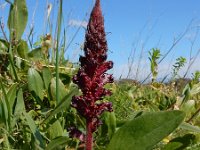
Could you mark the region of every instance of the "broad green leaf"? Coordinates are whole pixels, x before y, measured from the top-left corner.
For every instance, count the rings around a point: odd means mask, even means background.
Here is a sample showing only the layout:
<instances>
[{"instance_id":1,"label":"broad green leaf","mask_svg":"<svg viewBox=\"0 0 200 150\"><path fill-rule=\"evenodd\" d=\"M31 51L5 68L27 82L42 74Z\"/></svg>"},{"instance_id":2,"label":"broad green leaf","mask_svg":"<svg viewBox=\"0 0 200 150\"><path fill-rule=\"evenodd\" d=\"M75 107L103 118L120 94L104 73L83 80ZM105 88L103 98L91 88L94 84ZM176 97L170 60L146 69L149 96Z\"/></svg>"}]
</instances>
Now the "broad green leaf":
<instances>
[{"instance_id":1,"label":"broad green leaf","mask_svg":"<svg viewBox=\"0 0 200 150\"><path fill-rule=\"evenodd\" d=\"M25 58L23 59L27 58L27 56L29 49L27 42L23 40L21 40L17 48L18 55L22 58Z\"/></svg>"},{"instance_id":2,"label":"broad green leaf","mask_svg":"<svg viewBox=\"0 0 200 150\"><path fill-rule=\"evenodd\" d=\"M59 80L59 98L60 99L56 100L56 78L52 78L51 81L51 86L50 84L51 91L51 95L53 99L54 100L58 102L60 102L66 95L67 94L67 90L66 90L64 85L60 79Z\"/></svg>"},{"instance_id":3,"label":"broad green leaf","mask_svg":"<svg viewBox=\"0 0 200 150\"><path fill-rule=\"evenodd\" d=\"M42 137L36 125L35 124L34 120L32 118L28 113L25 112L23 113L26 119L27 123L29 126L31 131L35 138L38 143L39 141L39 146L42 148L44 148L44 145Z\"/></svg>"},{"instance_id":4,"label":"broad green leaf","mask_svg":"<svg viewBox=\"0 0 200 150\"><path fill-rule=\"evenodd\" d=\"M29 54L27 55L35 60L39 60L43 58L42 48L40 47L35 49L34 49L28 53Z\"/></svg>"},{"instance_id":5,"label":"broad green leaf","mask_svg":"<svg viewBox=\"0 0 200 150\"><path fill-rule=\"evenodd\" d=\"M108 150L148 150L152 149L154 145L155 145L159 142L165 137L175 130L183 120L185 115L183 112L179 111L165 111L163 112L150 112L140 116L128 122L119 129L113 136L108 146Z\"/></svg>"},{"instance_id":6,"label":"broad green leaf","mask_svg":"<svg viewBox=\"0 0 200 150\"><path fill-rule=\"evenodd\" d=\"M71 100L72 96L76 95L78 94L78 90L76 89L72 89L60 102L56 107L56 108L52 110L45 120L44 119L43 123L46 123L50 121L54 116L60 112L64 111L62 110L67 110L69 107L71 103Z\"/></svg>"},{"instance_id":7,"label":"broad green leaf","mask_svg":"<svg viewBox=\"0 0 200 150\"><path fill-rule=\"evenodd\" d=\"M25 106L23 96L23 92L21 88L20 88L17 94L17 99L15 107L14 114L17 115L17 116L22 114L25 110Z\"/></svg>"},{"instance_id":8,"label":"broad green leaf","mask_svg":"<svg viewBox=\"0 0 200 150\"><path fill-rule=\"evenodd\" d=\"M15 102L17 95L17 90L18 84L13 84L10 88L8 92L7 91L7 96L10 106L11 113L15 112L13 110L13 106Z\"/></svg>"},{"instance_id":9,"label":"broad green leaf","mask_svg":"<svg viewBox=\"0 0 200 150\"><path fill-rule=\"evenodd\" d=\"M34 68L30 68L28 71L28 86L30 91L34 91L37 96L42 100L43 100L44 94L44 90L43 92L44 88L43 88L44 86L43 81L40 75Z\"/></svg>"},{"instance_id":10,"label":"broad green leaf","mask_svg":"<svg viewBox=\"0 0 200 150\"><path fill-rule=\"evenodd\" d=\"M47 146L46 150L60 150L65 147L68 143L69 138L67 137L62 136L60 137L59 137L55 139L52 140Z\"/></svg>"},{"instance_id":11,"label":"broad green leaf","mask_svg":"<svg viewBox=\"0 0 200 150\"><path fill-rule=\"evenodd\" d=\"M50 139L52 139L56 138L60 136L63 136L63 130L61 125L59 121L60 120L56 120L54 123L49 125L50 126L47 131L49 135Z\"/></svg>"},{"instance_id":12,"label":"broad green leaf","mask_svg":"<svg viewBox=\"0 0 200 150\"><path fill-rule=\"evenodd\" d=\"M14 38L18 40L20 40L26 27L28 18L28 12L26 4L26 0L14 0L14 4L12 5L10 5L10 9L8 21L8 25L12 39Z\"/></svg>"},{"instance_id":13,"label":"broad green leaf","mask_svg":"<svg viewBox=\"0 0 200 150\"><path fill-rule=\"evenodd\" d=\"M44 84L47 91L51 82L52 76L50 69L46 67L43 67L42 74L44 82Z\"/></svg>"}]
</instances>

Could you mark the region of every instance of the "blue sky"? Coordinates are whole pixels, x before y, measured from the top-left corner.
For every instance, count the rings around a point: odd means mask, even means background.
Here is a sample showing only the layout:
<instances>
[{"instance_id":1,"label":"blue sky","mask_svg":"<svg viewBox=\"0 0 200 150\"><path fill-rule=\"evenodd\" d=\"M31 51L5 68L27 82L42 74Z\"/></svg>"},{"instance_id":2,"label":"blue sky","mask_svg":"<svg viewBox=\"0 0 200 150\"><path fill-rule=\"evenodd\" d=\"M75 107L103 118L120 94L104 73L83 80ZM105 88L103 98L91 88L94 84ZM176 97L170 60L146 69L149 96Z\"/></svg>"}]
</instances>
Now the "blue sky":
<instances>
[{"instance_id":1,"label":"blue sky","mask_svg":"<svg viewBox=\"0 0 200 150\"><path fill-rule=\"evenodd\" d=\"M112 71L117 79L121 75L126 78L128 70L128 57L134 58L132 69L131 73L129 77L132 78L142 79L147 75L150 69L148 59L148 51L153 48L159 48L162 54L164 55L174 42L186 29L189 23L193 20L189 29L182 39L174 48L166 59L159 65L160 77L164 76L167 73L171 72L169 65L172 65L177 57L181 56L189 58L191 43L196 37L196 41L194 43L192 53L194 56L200 47L200 37L198 33L200 25L200 0L194 0L190 1L186 0L140 0L102 0L101 3L105 21L105 29L108 33L107 37L109 50L108 54L110 59L113 60L115 65ZM80 25L85 25L88 20L90 12L94 3L94 0L64 0L63 9L64 18L63 25L67 30L67 42L70 41ZM34 23L35 29L35 40L39 39L39 36L48 32L45 25L46 12L47 4L52 4L51 19L52 23L56 21L56 16L58 4L56 0L27 0L27 4L29 9L29 21L24 38L26 38L26 34L29 30L32 23ZM81 53L80 46L84 41L84 36L85 30L82 26L79 32L67 51L66 56L76 62L80 53ZM4 5L5 1L4 0L0 0L0 16L5 23L6 23L9 5ZM200 62L199 56L190 72L192 72L198 69L198 65ZM135 54L133 57L133 51L135 48ZM136 74L138 66L140 66L138 72ZM33 18L34 10L36 10ZM53 27L55 29L55 23Z\"/></svg>"}]
</instances>

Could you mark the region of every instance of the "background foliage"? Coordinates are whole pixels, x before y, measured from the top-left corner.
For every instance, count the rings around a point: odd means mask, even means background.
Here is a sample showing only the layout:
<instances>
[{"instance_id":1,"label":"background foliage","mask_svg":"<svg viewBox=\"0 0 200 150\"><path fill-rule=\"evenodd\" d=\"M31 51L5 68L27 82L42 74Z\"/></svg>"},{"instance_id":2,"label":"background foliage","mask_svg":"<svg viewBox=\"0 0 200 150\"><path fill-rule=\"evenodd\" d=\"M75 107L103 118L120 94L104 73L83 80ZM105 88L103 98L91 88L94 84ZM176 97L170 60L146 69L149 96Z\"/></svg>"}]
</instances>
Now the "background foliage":
<instances>
[{"instance_id":1,"label":"background foliage","mask_svg":"<svg viewBox=\"0 0 200 150\"><path fill-rule=\"evenodd\" d=\"M61 34L62 0L60 2L56 33L56 39L52 40L52 34L42 35L41 40L34 44L27 40L21 39L26 26L28 17L28 12L25 0L15 0L10 6L10 11L8 21L9 34L0 39L0 141L0 149L42 149L52 150L69 149L81 149L85 145L77 139L69 138L68 128L74 126L85 133L85 120L77 115L76 110L70 107L71 101L71 97L81 93L78 89L72 82L72 77L77 71L79 66L71 62L64 57L63 43L59 41ZM159 72L157 71L158 61L161 55L159 49L152 49L149 53L149 58L153 77L151 83L146 84L142 84L137 81L125 79L117 81L115 83L105 86L113 91L112 97L106 97L104 101L111 101L115 111L111 113L105 112L102 117L103 124L94 135L94 149L104 149L113 150L134 149L138 150L155 149L167 150L190 149L192 150L200 148L200 129L199 114L200 110L199 101L200 86L199 79L200 75L198 71L194 73L191 79L180 78L178 74L179 70L183 67L186 60L182 57L178 58L173 67L172 78L168 83L157 82L156 77Z\"/></svg>"}]
</instances>

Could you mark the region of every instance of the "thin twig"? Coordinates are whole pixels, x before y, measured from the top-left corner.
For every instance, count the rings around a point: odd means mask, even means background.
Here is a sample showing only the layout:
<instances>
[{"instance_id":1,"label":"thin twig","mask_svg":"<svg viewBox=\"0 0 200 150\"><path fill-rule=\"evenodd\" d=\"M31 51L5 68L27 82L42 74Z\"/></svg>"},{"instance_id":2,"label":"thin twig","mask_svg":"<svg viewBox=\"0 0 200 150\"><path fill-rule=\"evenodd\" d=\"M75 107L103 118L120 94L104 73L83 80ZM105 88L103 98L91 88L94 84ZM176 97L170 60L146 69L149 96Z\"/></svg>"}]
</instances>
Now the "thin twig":
<instances>
[{"instance_id":1,"label":"thin twig","mask_svg":"<svg viewBox=\"0 0 200 150\"><path fill-rule=\"evenodd\" d=\"M198 27L194 38L191 42L190 53L190 54L189 58L190 56L189 60L189 64L183 77L185 78L187 75L191 67L194 63L200 52L200 48L197 52L195 56L194 54L195 57L193 59L192 54L192 53L195 42L196 41L199 30Z\"/></svg>"},{"instance_id":2,"label":"thin twig","mask_svg":"<svg viewBox=\"0 0 200 150\"><path fill-rule=\"evenodd\" d=\"M4 30L4 27L2 21L0 19L0 27L4 37L6 41L7 43L8 41L8 39Z\"/></svg>"},{"instance_id":3,"label":"thin twig","mask_svg":"<svg viewBox=\"0 0 200 150\"><path fill-rule=\"evenodd\" d=\"M172 45L168 50L163 56L158 63L159 64L165 59L174 48L183 38L190 28L193 21L193 18L188 25L185 31L176 39L174 41ZM149 73L145 79L140 83L142 83L146 82L149 77L150 77L152 73Z\"/></svg>"}]
</instances>

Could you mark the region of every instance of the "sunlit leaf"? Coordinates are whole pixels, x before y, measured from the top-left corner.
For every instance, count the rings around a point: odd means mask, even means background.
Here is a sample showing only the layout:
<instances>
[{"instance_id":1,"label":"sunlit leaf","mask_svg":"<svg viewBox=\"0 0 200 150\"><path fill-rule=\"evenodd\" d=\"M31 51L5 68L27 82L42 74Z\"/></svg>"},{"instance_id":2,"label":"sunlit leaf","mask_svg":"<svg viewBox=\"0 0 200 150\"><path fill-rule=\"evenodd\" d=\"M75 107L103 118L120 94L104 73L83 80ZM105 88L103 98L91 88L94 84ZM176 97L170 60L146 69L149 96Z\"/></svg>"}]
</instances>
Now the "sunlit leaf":
<instances>
[{"instance_id":1,"label":"sunlit leaf","mask_svg":"<svg viewBox=\"0 0 200 150\"><path fill-rule=\"evenodd\" d=\"M14 0L14 4L12 5L10 5L10 10L9 14L8 25L12 39L17 39L17 40L21 39L21 37L26 27L28 18L28 12L26 4L26 0Z\"/></svg>"},{"instance_id":2,"label":"sunlit leaf","mask_svg":"<svg viewBox=\"0 0 200 150\"><path fill-rule=\"evenodd\" d=\"M34 49L28 53L28 56L34 59L35 60L42 59L43 57L42 48L40 47L35 49Z\"/></svg>"},{"instance_id":3,"label":"sunlit leaf","mask_svg":"<svg viewBox=\"0 0 200 150\"><path fill-rule=\"evenodd\" d=\"M54 78L52 78L50 87L51 89L51 95L53 99L54 100L58 102L60 102L63 98L64 97L66 96L67 92L67 90L66 90L64 85L60 79L59 80L59 98L60 99L56 100L56 79Z\"/></svg>"},{"instance_id":4,"label":"sunlit leaf","mask_svg":"<svg viewBox=\"0 0 200 150\"><path fill-rule=\"evenodd\" d=\"M200 83L193 85L192 89L190 91L190 95L194 95L200 92Z\"/></svg>"},{"instance_id":5,"label":"sunlit leaf","mask_svg":"<svg viewBox=\"0 0 200 150\"><path fill-rule=\"evenodd\" d=\"M153 148L153 146L159 142L165 137L175 130L183 120L185 115L183 112L179 111L166 111L164 112L150 112L140 116L128 122L119 129L113 136L108 147L108 150L125 150L123 149L130 150L149 150Z\"/></svg>"},{"instance_id":6,"label":"sunlit leaf","mask_svg":"<svg viewBox=\"0 0 200 150\"><path fill-rule=\"evenodd\" d=\"M49 68L45 67L44 67L42 71L42 77L43 75L44 84L47 91L51 82L52 76L52 74Z\"/></svg>"},{"instance_id":7,"label":"sunlit leaf","mask_svg":"<svg viewBox=\"0 0 200 150\"><path fill-rule=\"evenodd\" d=\"M43 81L40 75L34 68L30 68L28 71L28 86L30 91L34 91L37 96L38 96L42 101L44 96L44 92L43 89L44 91L44 86Z\"/></svg>"}]
</instances>

